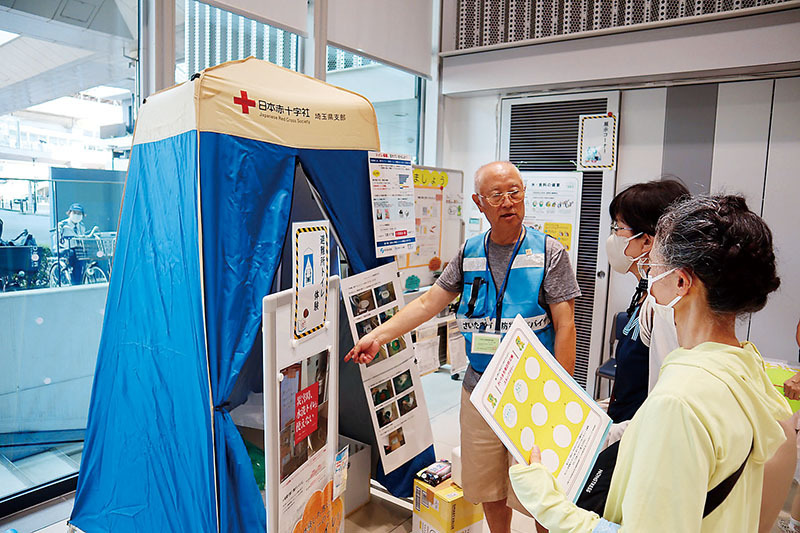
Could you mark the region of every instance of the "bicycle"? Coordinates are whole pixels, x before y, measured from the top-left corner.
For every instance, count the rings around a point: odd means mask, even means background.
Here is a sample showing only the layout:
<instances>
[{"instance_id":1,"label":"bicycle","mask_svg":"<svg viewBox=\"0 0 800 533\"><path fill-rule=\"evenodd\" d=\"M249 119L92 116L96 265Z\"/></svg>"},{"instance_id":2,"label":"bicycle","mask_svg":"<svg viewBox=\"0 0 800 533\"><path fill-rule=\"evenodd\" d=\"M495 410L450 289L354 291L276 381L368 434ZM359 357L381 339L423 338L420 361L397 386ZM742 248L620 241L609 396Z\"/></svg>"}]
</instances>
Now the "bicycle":
<instances>
[{"instance_id":1,"label":"bicycle","mask_svg":"<svg viewBox=\"0 0 800 533\"><path fill-rule=\"evenodd\" d=\"M116 241L116 232L97 232L96 225L86 236L71 236L63 237L69 244L68 249L73 250L78 261L86 264L81 277L81 284L95 284L108 282L108 274L101 266L101 261L108 261L110 269L113 258ZM68 286L72 285L72 278L73 268L69 263L67 255L60 252L57 257L53 257L48 268L48 279L50 287Z\"/></svg>"},{"instance_id":2,"label":"bicycle","mask_svg":"<svg viewBox=\"0 0 800 533\"><path fill-rule=\"evenodd\" d=\"M0 240L0 292L33 288L35 284L36 273L38 272L41 254L41 250L37 245L35 239L25 228L18 236L8 241Z\"/></svg>"}]
</instances>

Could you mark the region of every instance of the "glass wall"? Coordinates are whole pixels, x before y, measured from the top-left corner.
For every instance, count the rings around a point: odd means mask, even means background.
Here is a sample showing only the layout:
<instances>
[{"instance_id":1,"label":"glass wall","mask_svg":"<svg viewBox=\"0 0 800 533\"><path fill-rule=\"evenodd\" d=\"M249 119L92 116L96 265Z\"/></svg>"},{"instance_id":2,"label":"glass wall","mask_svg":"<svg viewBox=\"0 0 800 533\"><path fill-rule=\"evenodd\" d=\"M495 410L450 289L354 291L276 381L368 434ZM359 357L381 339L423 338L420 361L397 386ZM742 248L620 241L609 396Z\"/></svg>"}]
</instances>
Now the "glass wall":
<instances>
[{"instance_id":1,"label":"glass wall","mask_svg":"<svg viewBox=\"0 0 800 533\"><path fill-rule=\"evenodd\" d=\"M300 37L295 34L207 5L195 0L176 0L176 83L186 81L191 75L204 69L224 62L253 56L293 70L298 70Z\"/></svg>"},{"instance_id":2,"label":"glass wall","mask_svg":"<svg viewBox=\"0 0 800 533\"><path fill-rule=\"evenodd\" d=\"M134 117L138 12L137 0L117 0L109 4L74 3L75 12L60 8L60 3L16 2L0 16L0 209L0 399L0 517L73 488L81 457L93 376L114 249L124 175L128 165Z\"/></svg>"},{"instance_id":3,"label":"glass wall","mask_svg":"<svg viewBox=\"0 0 800 533\"><path fill-rule=\"evenodd\" d=\"M381 150L387 152L409 154L417 161L420 148L420 136L421 96L423 89L423 80L417 76L383 64L328 45L327 52L327 82L361 94L372 102L376 112L381 143Z\"/></svg>"}]
</instances>

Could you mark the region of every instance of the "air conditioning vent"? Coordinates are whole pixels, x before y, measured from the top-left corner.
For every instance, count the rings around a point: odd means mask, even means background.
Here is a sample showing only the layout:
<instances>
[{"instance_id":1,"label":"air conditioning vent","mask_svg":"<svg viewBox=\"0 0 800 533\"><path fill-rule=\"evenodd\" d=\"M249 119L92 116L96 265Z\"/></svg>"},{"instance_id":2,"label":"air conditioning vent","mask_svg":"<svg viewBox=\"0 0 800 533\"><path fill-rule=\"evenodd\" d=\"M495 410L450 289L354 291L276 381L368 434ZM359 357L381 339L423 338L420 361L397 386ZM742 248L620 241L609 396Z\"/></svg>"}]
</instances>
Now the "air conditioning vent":
<instances>
[{"instance_id":1,"label":"air conditioning vent","mask_svg":"<svg viewBox=\"0 0 800 533\"><path fill-rule=\"evenodd\" d=\"M546 101L514 104L510 106L509 121L508 156L522 171L574 171L577 150L579 116L587 114L602 114L608 112L608 102L605 97L581 100ZM575 302L575 320L577 331L577 340L575 380L586 388L592 351L591 341L595 312L594 305L595 299L597 263L597 249L600 237L600 223L602 208L603 172L584 172L582 185L579 240L578 245L576 275L582 294Z\"/></svg>"},{"instance_id":2,"label":"air conditioning vent","mask_svg":"<svg viewBox=\"0 0 800 533\"><path fill-rule=\"evenodd\" d=\"M792 0L458 0L458 29L457 48L461 50L482 46L563 35L586 34L594 31L620 27L639 26L662 21L684 19L688 24L693 17L731 12L756 7L787 2Z\"/></svg>"}]
</instances>

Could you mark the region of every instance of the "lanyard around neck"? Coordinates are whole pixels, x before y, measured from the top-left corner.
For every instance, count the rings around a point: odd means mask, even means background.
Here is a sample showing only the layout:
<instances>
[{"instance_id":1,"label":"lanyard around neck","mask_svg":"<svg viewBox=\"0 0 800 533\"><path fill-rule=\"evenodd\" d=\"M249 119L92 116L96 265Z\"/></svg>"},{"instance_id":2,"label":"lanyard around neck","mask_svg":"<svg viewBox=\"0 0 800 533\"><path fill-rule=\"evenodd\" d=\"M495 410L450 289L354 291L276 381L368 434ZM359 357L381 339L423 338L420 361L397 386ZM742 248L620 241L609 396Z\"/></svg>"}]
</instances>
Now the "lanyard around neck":
<instances>
[{"instance_id":1,"label":"lanyard around neck","mask_svg":"<svg viewBox=\"0 0 800 533\"><path fill-rule=\"evenodd\" d=\"M492 313L496 315L498 307L501 305L508 282L508 280L512 266L520 247L522 237L525 232L525 227L523 226L520 231L507 267L503 282L497 293L497 299ZM497 290L497 287L489 268L488 243L490 232L487 232L484 242L484 254L486 258L486 272L487 282L491 278ZM497 315L493 317L498 319Z\"/></svg>"}]
</instances>

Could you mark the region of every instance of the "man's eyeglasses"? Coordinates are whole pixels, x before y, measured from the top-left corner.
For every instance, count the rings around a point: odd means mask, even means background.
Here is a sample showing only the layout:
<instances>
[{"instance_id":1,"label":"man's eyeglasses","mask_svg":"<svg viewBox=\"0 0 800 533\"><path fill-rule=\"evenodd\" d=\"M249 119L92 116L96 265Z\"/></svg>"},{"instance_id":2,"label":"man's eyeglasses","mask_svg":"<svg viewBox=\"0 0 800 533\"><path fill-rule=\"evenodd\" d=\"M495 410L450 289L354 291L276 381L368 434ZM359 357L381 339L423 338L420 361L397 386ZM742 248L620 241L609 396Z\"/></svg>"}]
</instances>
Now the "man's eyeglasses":
<instances>
[{"instance_id":1,"label":"man's eyeglasses","mask_svg":"<svg viewBox=\"0 0 800 533\"><path fill-rule=\"evenodd\" d=\"M508 197L512 204L516 204L520 202L524 199L525 189L515 189L505 192L496 192L488 196L478 194L481 198L485 199L488 204L493 207L498 207L503 204L506 196Z\"/></svg>"},{"instance_id":2,"label":"man's eyeglasses","mask_svg":"<svg viewBox=\"0 0 800 533\"><path fill-rule=\"evenodd\" d=\"M634 231L633 228L620 226L615 221L611 223L610 227L610 231L614 233L615 233L620 230L623 230Z\"/></svg>"}]
</instances>

